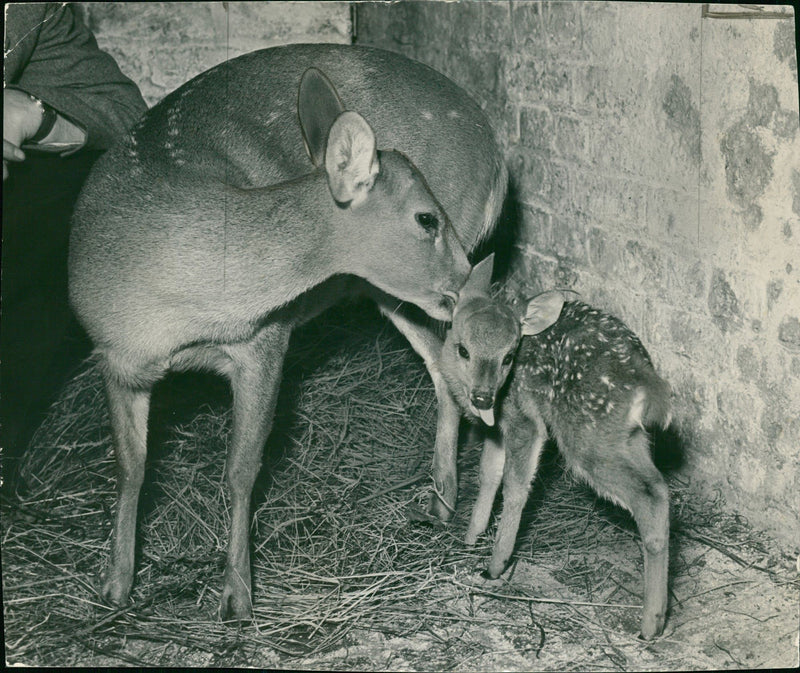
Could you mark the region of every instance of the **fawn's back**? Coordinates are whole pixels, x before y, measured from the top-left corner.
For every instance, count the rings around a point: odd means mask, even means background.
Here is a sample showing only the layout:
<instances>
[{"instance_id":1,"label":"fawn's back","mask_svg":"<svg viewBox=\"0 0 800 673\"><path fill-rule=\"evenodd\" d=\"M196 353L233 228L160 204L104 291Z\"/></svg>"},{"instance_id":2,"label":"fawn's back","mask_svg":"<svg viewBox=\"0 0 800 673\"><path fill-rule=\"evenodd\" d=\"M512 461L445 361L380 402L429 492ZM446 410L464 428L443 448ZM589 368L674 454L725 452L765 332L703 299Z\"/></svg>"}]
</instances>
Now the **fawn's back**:
<instances>
[{"instance_id":1,"label":"fawn's back","mask_svg":"<svg viewBox=\"0 0 800 673\"><path fill-rule=\"evenodd\" d=\"M489 288L491 261L486 268L477 265L462 292L443 348L442 367L454 395L468 413L493 425L493 409L508 396L516 398L521 408L534 408L552 428L606 425L610 427L656 424L665 425L669 422L669 387L654 371L649 355L636 335L618 319L579 301L565 301L560 292L543 293L524 306L525 314L521 316L505 303L493 299L482 289Z\"/></svg>"},{"instance_id":2,"label":"fawn's back","mask_svg":"<svg viewBox=\"0 0 800 673\"><path fill-rule=\"evenodd\" d=\"M587 425L594 429L599 427L630 428L638 425L667 424L669 420L669 388L654 372L650 358L638 337L616 318L579 301L564 302L559 318L550 328L538 334L522 336L509 390L523 399L529 395L535 401L548 423L561 434L569 427Z\"/></svg>"}]
</instances>

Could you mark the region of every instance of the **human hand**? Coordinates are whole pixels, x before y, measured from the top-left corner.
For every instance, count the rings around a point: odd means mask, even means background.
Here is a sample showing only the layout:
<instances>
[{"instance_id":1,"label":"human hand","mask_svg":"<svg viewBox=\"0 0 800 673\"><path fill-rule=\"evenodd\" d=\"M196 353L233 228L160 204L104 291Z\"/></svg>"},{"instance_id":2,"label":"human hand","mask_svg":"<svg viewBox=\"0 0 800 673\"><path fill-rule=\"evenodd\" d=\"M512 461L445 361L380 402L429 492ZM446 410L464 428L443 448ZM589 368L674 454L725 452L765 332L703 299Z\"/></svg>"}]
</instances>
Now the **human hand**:
<instances>
[{"instance_id":1,"label":"human hand","mask_svg":"<svg viewBox=\"0 0 800 673\"><path fill-rule=\"evenodd\" d=\"M26 158L24 152L4 138L3 143L3 180L6 180L9 174L7 165L7 161L22 161Z\"/></svg>"},{"instance_id":2,"label":"human hand","mask_svg":"<svg viewBox=\"0 0 800 673\"><path fill-rule=\"evenodd\" d=\"M7 161L21 161L25 159L25 155L20 148L27 139L35 135L42 121L42 111L30 98L26 93L15 89L4 89L3 118L3 180L8 177Z\"/></svg>"}]
</instances>

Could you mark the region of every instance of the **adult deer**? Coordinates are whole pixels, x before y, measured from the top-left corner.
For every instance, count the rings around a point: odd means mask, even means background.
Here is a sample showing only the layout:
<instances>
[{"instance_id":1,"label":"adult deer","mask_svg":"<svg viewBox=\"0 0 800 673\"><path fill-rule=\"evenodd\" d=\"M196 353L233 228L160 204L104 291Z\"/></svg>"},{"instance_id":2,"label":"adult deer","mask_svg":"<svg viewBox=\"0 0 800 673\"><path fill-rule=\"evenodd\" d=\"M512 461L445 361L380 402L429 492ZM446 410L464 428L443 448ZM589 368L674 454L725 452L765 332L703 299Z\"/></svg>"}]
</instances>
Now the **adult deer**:
<instances>
[{"instance_id":1,"label":"adult deer","mask_svg":"<svg viewBox=\"0 0 800 673\"><path fill-rule=\"evenodd\" d=\"M252 610L248 538L251 493L272 419L290 330L348 292L369 292L423 357L431 370L446 420L439 423L434 471L446 506L432 505L445 519L455 500L455 438L449 430L458 411L433 363L442 342L402 304L412 302L436 320L447 320L470 267L463 249L471 250L491 231L504 197L507 171L484 114L461 89L433 70L395 54L374 49L329 45L293 45L246 54L198 75L152 108L126 138L97 163L76 206L70 249L70 292L74 309L93 340L103 367L118 466L118 497L110 562L102 583L102 595L113 604L125 603L132 584L137 501L144 474L150 389L169 369L209 368L230 378L235 416L226 467L233 517L219 614L223 619L247 617Z\"/></svg>"}]
</instances>

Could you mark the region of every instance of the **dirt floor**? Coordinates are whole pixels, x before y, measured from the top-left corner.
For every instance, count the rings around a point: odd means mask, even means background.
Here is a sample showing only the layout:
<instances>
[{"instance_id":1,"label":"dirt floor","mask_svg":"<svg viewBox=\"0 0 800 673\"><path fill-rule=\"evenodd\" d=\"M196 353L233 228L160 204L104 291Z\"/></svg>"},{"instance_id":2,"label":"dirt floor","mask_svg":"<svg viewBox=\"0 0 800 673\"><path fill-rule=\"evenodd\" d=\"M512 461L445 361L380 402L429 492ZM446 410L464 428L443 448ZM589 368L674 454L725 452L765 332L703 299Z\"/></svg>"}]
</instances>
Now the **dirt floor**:
<instances>
[{"instance_id":1,"label":"dirt floor","mask_svg":"<svg viewBox=\"0 0 800 673\"><path fill-rule=\"evenodd\" d=\"M525 560L518 563L510 580L486 583L466 597L455 590L453 606L465 615L464 622L432 625L427 633L387 638L380 635L356 634L351 644L322 656L297 661L298 667L319 670L503 670L508 671L557 670L665 670L768 669L798 666L798 588L774 583L764 572L741 566L719 552L697 543L682 544L678 562L694 569L691 573L677 575L672 586L672 607L664 636L649 645L634 637L638 624L638 608L619 609L580 604L607 602L621 593L610 577L598 586L593 581L606 566L602 555L608 555L616 565L621 551L617 545L590 559L576 558L569 577L560 579ZM550 599L564 599L570 603L556 604L498 598L513 587ZM454 585L460 589L464 583L481 582L474 578L454 578ZM575 626L564 631L564 621ZM640 598L628 595L632 605ZM478 624L471 622L472 615L478 616ZM558 622L558 628L549 628L552 621ZM635 544L627 550L636 554Z\"/></svg>"},{"instance_id":2,"label":"dirt floor","mask_svg":"<svg viewBox=\"0 0 800 673\"><path fill-rule=\"evenodd\" d=\"M513 564L500 580L486 581L480 575L490 555L494 527L470 550L461 543L474 496L479 449L467 444L460 456L461 494L456 516L449 526L431 524L418 515L428 493L428 468L435 424L435 398L424 368L400 337L375 315L342 326L339 313L335 325L316 323L298 335L287 363L288 390L279 408L277 431L257 485L253 532L254 621L239 629L215 621L227 531L227 508L222 475L230 418L228 389L217 381L196 400L196 380L178 378L154 396L149 465L141 515L138 568L130 607L112 610L98 599L93 582L105 563L114 499L114 471L99 375L90 362L75 378L36 437L18 485L3 487L2 541L5 660L8 665L253 667L274 669L423 671L538 670L688 670L780 668L797 666L800 583L797 552L763 536L716 500L702 501L676 475L670 476L672 511L670 608L665 634L649 644L637 638L641 610L642 562L639 537L629 517L565 474L553 451L546 455L523 521Z\"/></svg>"}]
</instances>

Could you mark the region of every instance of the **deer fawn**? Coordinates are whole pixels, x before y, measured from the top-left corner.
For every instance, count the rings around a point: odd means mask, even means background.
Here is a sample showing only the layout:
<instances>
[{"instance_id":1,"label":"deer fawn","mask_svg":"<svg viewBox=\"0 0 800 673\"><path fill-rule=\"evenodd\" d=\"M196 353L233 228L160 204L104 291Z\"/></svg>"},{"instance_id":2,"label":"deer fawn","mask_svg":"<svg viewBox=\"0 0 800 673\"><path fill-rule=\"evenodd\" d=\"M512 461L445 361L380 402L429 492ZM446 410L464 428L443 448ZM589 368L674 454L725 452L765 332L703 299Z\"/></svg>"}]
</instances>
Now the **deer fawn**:
<instances>
[{"instance_id":1,"label":"deer fawn","mask_svg":"<svg viewBox=\"0 0 800 673\"><path fill-rule=\"evenodd\" d=\"M75 312L92 338L103 369L115 447L118 496L109 564L99 588L104 599L119 606L127 601L133 580L137 503L144 474L150 389L168 370L211 369L229 377L233 391L233 425L226 470L232 508L230 536L219 615L240 620L251 615L251 578L248 546L251 492L271 426L284 357L293 327L321 311L346 292L370 292L430 364L442 342L400 303L411 301L437 320L449 320L458 292L470 269L463 247L473 248L491 229L504 196L506 173L492 133L480 109L454 84L428 67L381 50L331 45L293 45L248 54L211 69L188 82L148 111L127 137L97 162L76 205L70 247L70 295ZM376 130L381 144L397 150L376 151ZM344 111L343 100L360 112Z\"/></svg>"},{"instance_id":2,"label":"deer fawn","mask_svg":"<svg viewBox=\"0 0 800 673\"><path fill-rule=\"evenodd\" d=\"M466 543L471 546L486 529L499 483L503 480L503 509L487 574L493 579L501 576L513 550L521 516L549 428L569 468L603 496L632 512L643 539L645 599L640 634L650 640L663 630L667 602L669 507L667 484L652 462L646 425L656 424L666 427L670 421L670 387L655 373L649 356L639 339L620 321L579 301L566 301L559 291L546 292L529 301L521 318L512 309L487 295L493 263L492 255L476 266L459 296L451 328L445 339L440 365L450 389L468 416L493 427L497 413L497 430L487 433L481 460L480 488L466 535Z\"/></svg>"}]
</instances>

